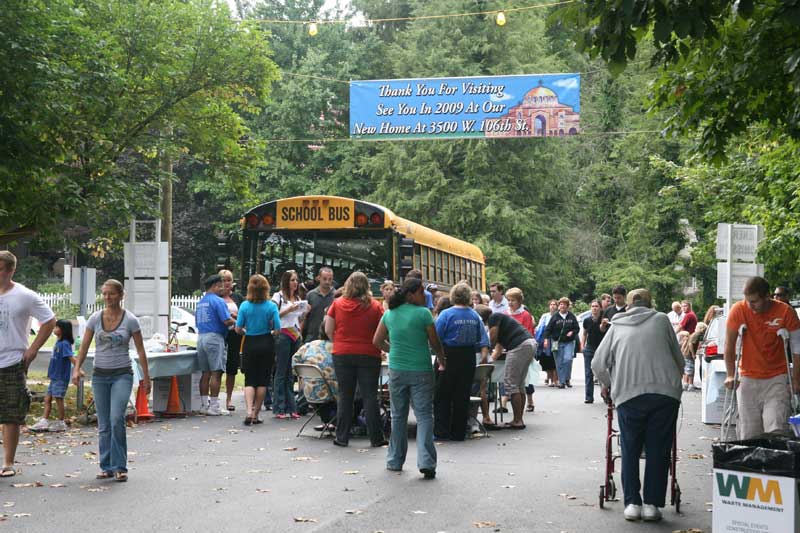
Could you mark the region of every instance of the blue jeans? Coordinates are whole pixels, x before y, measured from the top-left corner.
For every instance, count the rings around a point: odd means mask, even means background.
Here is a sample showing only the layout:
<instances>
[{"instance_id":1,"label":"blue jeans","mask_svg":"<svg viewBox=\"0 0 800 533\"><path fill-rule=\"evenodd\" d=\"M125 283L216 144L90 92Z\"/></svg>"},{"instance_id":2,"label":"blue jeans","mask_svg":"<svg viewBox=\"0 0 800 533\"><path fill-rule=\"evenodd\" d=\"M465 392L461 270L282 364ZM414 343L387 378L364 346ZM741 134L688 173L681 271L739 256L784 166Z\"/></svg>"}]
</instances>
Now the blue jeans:
<instances>
[{"instance_id":1,"label":"blue jeans","mask_svg":"<svg viewBox=\"0 0 800 533\"><path fill-rule=\"evenodd\" d=\"M95 374L92 378L92 388L98 421L100 469L104 472L127 472L126 409L131 394L133 383L133 374L123 374L111 376L102 376Z\"/></svg>"},{"instance_id":2,"label":"blue jeans","mask_svg":"<svg viewBox=\"0 0 800 533\"><path fill-rule=\"evenodd\" d=\"M286 334L280 334L276 346L276 366L274 378L273 397L273 411L276 415L281 414L290 414L298 411L295 404L292 369L291 363L293 354L300 348L301 341L300 337L293 341Z\"/></svg>"},{"instance_id":3,"label":"blue jeans","mask_svg":"<svg viewBox=\"0 0 800 533\"><path fill-rule=\"evenodd\" d=\"M390 442L387 455L387 468L394 470L401 470L406 458L408 443L408 433L407 429L409 408L409 402L413 407L417 423L417 469L435 469L437 457L433 434L433 405L435 380L433 371L403 371L389 369L389 385L392 421Z\"/></svg>"},{"instance_id":4,"label":"blue jeans","mask_svg":"<svg viewBox=\"0 0 800 533\"><path fill-rule=\"evenodd\" d=\"M559 381L562 385L567 383L571 379L572 363L574 357L575 345L575 341L568 342L559 342L557 353L555 355L556 368Z\"/></svg>"},{"instance_id":5,"label":"blue jeans","mask_svg":"<svg viewBox=\"0 0 800 533\"><path fill-rule=\"evenodd\" d=\"M680 402L673 398L658 394L643 394L627 401L617 407L621 444L622 481L625 505L634 504L642 506L642 502L664 508L665 503L670 454ZM640 495L639 461L644 446L646 455L643 499Z\"/></svg>"},{"instance_id":6,"label":"blue jeans","mask_svg":"<svg viewBox=\"0 0 800 533\"><path fill-rule=\"evenodd\" d=\"M594 400L594 376L591 367L594 351L594 347L584 346L583 350L584 366L585 388L585 400L592 401Z\"/></svg>"}]
</instances>

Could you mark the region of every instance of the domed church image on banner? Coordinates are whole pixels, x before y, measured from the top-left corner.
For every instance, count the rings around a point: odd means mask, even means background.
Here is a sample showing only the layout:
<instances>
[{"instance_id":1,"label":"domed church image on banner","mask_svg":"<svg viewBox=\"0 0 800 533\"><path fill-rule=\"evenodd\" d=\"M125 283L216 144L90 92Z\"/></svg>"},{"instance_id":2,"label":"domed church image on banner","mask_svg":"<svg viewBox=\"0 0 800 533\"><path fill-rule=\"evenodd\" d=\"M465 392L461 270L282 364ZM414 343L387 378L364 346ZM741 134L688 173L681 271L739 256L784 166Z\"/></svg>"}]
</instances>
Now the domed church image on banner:
<instances>
[{"instance_id":1,"label":"domed church image on banner","mask_svg":"<svg viewBox=\"0 0 800 533\"><path fill-rule=\"evenodd\" d=\"M557 92L543 85L539 79L539 85L526 93L521 102L509 109L508 113L491 120L497 124L508 122L516 126L511 128L489 127L485 128L485 137L543 137L573 135L580 133L580 114L574 111L573 107L560 102Z\"/></svg>"}]
</instances>

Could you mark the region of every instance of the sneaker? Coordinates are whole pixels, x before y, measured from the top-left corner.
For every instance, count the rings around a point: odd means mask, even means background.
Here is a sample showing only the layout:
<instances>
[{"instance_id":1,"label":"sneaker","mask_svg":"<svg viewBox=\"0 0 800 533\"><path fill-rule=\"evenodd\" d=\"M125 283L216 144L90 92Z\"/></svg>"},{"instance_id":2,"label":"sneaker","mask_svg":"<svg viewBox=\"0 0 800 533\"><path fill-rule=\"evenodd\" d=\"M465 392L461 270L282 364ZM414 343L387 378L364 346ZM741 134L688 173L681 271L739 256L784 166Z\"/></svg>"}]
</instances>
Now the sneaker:
<instances>
[{"instance_id":1,"label":"sneaker","mask_svg":"<svg viewBox=\"0 0 800 533\"><path fill-rule=\"evenodd\" d=\"M222 412L217 404L213 406L209 406L209 407L205 413L209 416L222 416Z\"/></svg>"},{"instance_id":2,"label":"sneaker","mask_svg":"<svg viewBox=\"0 0 800 533\"><path fill-rule=\"evenodd\" d=\"M654 505L648 504L644 504L642 508L642 519L645 521L660 521L662 518L662 514L659 508Z\"/></svg>"},{"instance_id":3,"label":"sneaker","mask_svg":"<svg viewBox=\"0 0 800 533\"><path fill-rule=\"evenodd\" d=\"M689 392L692 392L700 389L693 384L689 384L687 389L685 389Z\"/></svg>"},{"instance_id":4,"label":"sneaker","mask_svg":"<svg viewBox=\"0 0 800 533\"><path fill-rule=\"evenodd\" d=\"M624 516L626 520L633 521L637 521L641 519L642 511L642 506L640 505L630 504L624 508Z\"/></svg>"},{"instance_id":5,"label":"sneaker","mask_svg":"<svg viewBox=\"0 0 800 533\"><path fill-rule=\"evenodd\" d=\"M48 431L49 427L49 423L47 419L41 418L30 428L31 431L38 432Z\"/></svg>"},{"instance_id":6,"label":"sneaker","mask_svg":"<svg viewBox=\"0 0 800 533\"><path fill-rule=\"evenodd\" d=\"M687 391L689 388L689 384L685 383L683 383L682 386L683 391Z\"/></svg>"},{"instance_id":7,"label":"sneaker","mask_svg":"<svg viewBox=\"0 0 800 533\"><path fill-rule=\"evenodd\" d=\"M207 415L208 413L208 406L201 406L198 411L200 415Z\"/></svg>"},{"instance_id":8,"label":"sneaker","mask_svg":"<svg viewBox=\"0 0 800 533\"><path fill-rule=\"evenodd\" d=\"M67 426L64 420L56 420L52 423L51 423L47 429L50 432L62 432L67 430Z\"/></svg>"},{"instance_id":9,"label":"sneaker","mask_svg":"<svg viewBox=\"0 0 800 533\"><path fill-rule=\"evenodd\" d=\"M294 412L290 414L290 415L292 419L300 419L301 417L299 413Z\"/></svg>"}]
</instances>

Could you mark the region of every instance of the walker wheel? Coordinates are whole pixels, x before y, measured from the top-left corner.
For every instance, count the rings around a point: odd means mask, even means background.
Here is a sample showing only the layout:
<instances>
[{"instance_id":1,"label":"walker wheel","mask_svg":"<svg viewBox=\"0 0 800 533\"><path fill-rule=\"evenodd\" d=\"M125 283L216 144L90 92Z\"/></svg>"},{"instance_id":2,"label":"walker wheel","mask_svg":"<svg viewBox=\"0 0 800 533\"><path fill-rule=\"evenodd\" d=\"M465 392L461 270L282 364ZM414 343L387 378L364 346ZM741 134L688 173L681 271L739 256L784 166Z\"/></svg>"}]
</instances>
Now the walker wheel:
<instances>
[{"instance_id":1,"label":"walker wheel","mask_svg":"<svg viewBox=\"0 0 800 533\"><path fill-rule=\"evenodd\" d=\"M599 506L602 510L604 508L605 494L605 486L601 484L599 492Z\"/></svg>"},{"instance_id":2,"label":"walker wheel","mask_svg":"<svg viewBox=\"0 0 800 533\"><path fill-rule=\"evenodd\" d=\"M617 491L615 483L613 477L609 479L609 499L610 501L615 499L617 494Z\"/></svg>"}]
</instances>

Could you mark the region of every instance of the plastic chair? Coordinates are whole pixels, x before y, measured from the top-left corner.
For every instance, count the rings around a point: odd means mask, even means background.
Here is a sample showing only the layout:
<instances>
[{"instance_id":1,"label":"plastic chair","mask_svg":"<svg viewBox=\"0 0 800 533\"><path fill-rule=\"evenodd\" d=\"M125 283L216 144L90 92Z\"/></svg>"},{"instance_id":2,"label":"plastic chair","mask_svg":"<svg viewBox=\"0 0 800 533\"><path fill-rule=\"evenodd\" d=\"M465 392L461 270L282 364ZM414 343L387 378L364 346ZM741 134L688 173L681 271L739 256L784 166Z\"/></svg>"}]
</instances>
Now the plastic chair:
<instances>
[{"instance_id":1,"label":"plastic chair","mask_svg":"<svg viewBox=\"0 0 800 533\"><path fill-rule=\"evenodd\" d=\"M334 399L334 395L330 386L322 371L318 366L310 364L295 364L293 368L295 374L301 379L306 379L321 380L328 393L328 397L332 400L324 401L313 400L306 397L307 404L313 406L314 410L312 415L303 425L298 432L296 436L300 436L305 428L319 413L320 408ZM322 438L329 429L332 424L329 420L328 422L324 422L324 426L318 438Z\"/></svg>"},{"instance_id":2,"label":"plastic chair","mask_svg":"<svg viewBox=\"0 0 800 533\"><path fill-rule=\"evenodd\" d=\"M488 382L495 368L495 366L491 364L480 364L475 367L473 382L479 385L485 382ZM484 437L488 436L488 432L481 420L477 416L477 409L481 403L481 396L470 396L470 412L471 420L476 422Z\"/></svg>"}]
</instances>

